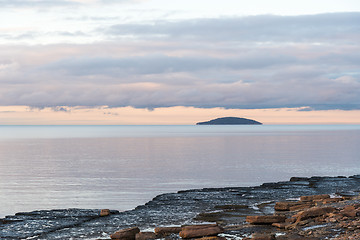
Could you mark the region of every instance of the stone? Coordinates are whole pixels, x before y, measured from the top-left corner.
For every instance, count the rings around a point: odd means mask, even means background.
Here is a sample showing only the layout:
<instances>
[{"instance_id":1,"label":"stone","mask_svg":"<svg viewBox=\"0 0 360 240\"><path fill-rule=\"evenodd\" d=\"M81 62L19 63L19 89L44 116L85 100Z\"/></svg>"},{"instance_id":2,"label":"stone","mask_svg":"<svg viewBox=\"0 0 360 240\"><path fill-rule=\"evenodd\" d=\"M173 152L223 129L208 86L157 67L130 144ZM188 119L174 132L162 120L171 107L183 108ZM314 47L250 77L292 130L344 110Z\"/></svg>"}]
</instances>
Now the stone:
<instances>
[{"instance_id":1,"label":"stone","mask_svg":"<svg viewBox=\"0 0 360 240\"><path fill-rule=\"evenodd\" d=\"M208 224L204 225L195 225L187 226L183 227L181 232L179 233L180 237L185 238L196 238L210 236L215 236L219 234L224 232L224 229L221 227L215 224Z\"/></svg>"},{"instance_id":2,"label":"stone","mask_svg":"<svg viewBox=\"0 0 360 240\"><path fill-rule=\"evenodd\" d=\"M274 223L279 223L284 222L286 218L285 216L267 215L265 215L261 216L247 216L245 220L251 224L270 224L270 225Z\"/></svg>"},{"instance_id":3,"label":"stone","mask_svg":"<svg viewBox=\"0 0 360 240\"><path fill-rule=\"evenodd\" d=\"M289 224L287 223L274 223L271 225L280 229L285 229L285 227Z\"/></svg>"},{"instance_id":4,"label":"stone","mask_svg":"<svg viewBox=\"0 0 360 240\"><path fill-rule=\"evenodd\" d=\"M110 234L111 239L120 240L135 240L135 238L136 234L140 232L139 228L137 227L133 227L131 228L123 229L118 231L111 235Z\"/></svg>"},{"instance_id":5,"label":"stone","mask_svg":"<svg viewBox=\"0 0 360 240\"><path fill-rule=\"evenodd\" d=\"M357 212L355 207L350 205L346 206L345 206L343 210L340 211L340 213L344 216L348 217L353 218L357 216Z\"/></svg>"},{"instance_id":6,"label":"stone","mask_svg":"<svg viewBox=\"0 0 360 240\"><path fill-rule=\"evenodd\" d=\"M208 222L217 222L221 221L221 218L227 215L225 213L221 211L222 212L214 212L204 213L200 213L193 219L197 221Z\"/></svg>"},{"instance_id":7,"label":"stone","mask_svg":"<svg viewBox=\"0 0 360 240\"><path fill-rule=\"evenodd\" d=\"M276 238L274 234L268 234L258 233L254 233L251 238L252 240L256 239L254 240L276 240Z\"/></svg>"},{"instance_id":8,"label":"stone","mask_svg":"<svg viewBox=\"0 0 360 240\"><path fill-rule=\"evenodd\" d=\"M295 217L291 217L286 219L285 218L285 223L292 224L290 223L295 223L296 222L296 218Z\"/></svg>"},{"instance_id":9,"label":"stone","mask_svg":"<svg viewBox=\"0 0 360 240\"><path fill-rule=\"evenodd\" d=\"M157 237L157 235L153 232L140 232L135 235L135 240L145 240L156 239Z\"/></svg>"},{"instance_id":10,"label":"stone","mask_svg":"<svg viewBox=\"0 0 360 240\"><path fill-rule=\"evenodd\" d=\"M102 217L111 215L110 214L110 210L108 209L103 209L100 211L100 216Z\"/></svg>"},{"instance_id":11,"label":"stone","mask_svg":"<svg viewBox=\"0 0 360 240\"><path fill-rule=\"evenodd\" d=\"M314 204L310 203L304 203L306 204L301 204L293 206L290 207L290 211L297 211L306 209L310 208L314 206Z\"/></svg>"},{"instance_id":12,"label":"stone","mask_svg":"<svg viewBox=\"0 0 360 240\"><path fill-rule=\"evenodd\" d=\"M326 194L322 194L320 195L301 196L300 198L300 201L307 201L322 200L330 198L330 195Z\"/></svg>"},{"instance_id":13,"label":"stone","mask_svg":"<svg viewBox=\"0 0 360 240\"><path fill-rule=\"evenodd\" d=\"M274 209L277 211L289 211L290 209L290 207L296 206L302 204L298 202L276 202Z\"/></svg>"},{"instance_id":14,"label":"stone","mask_svg":"<svg viewBox=\"0 0 360 240\"><path fill-rule=\"evenodd\" d=\"M250 208L246 205L238 205L232 204L234 205L218 205L213 208L218 209L219 209L227 211L233 211L241 209L245 209Z\"/></svg>"},{"instance_id":15,"label":"stone","mask_svg":"<svg viewBox=\"0 0 360 240\"><path fill-rule=\"evenodd\" d=\"M313 218L321 216L335 211L336 209L333 207L314 207L303 211L293 216L297 218L297 221L295 222L299 222L310 218Z\"/></svg>"},{"instance_id":16,"label":"stone","mask_svg":"<svg viewBox=\"0 0 360 240\"><path fill-rule=\"evenodd\" d=\"M324 204L326 204L333 203L343 201L343 198L327 198L329 199L325 199L321 202Z\"/></svg>"},{"instance_id":17,"label":"stone","mask_svg":"<svg viewBox=\"0 0 360 240\"><path fill-rule=\"evenodd\" d=\"M196 240L226 240L226 238L225 237L211 236L209 237L196 238L198 239Z\"/></svg>"},{"instance_id":18,"label":"stone","mask_svg":"<svg viewBox=\"0 0 360 240\"><path fill-rule=\"evenodd\" d=\"M154 228L156 229L154 230L157 235L162 236L167 236L173 234L177 234L183 229L180 227L156 227L158 228Z\"/></svg>"}]
</instances>

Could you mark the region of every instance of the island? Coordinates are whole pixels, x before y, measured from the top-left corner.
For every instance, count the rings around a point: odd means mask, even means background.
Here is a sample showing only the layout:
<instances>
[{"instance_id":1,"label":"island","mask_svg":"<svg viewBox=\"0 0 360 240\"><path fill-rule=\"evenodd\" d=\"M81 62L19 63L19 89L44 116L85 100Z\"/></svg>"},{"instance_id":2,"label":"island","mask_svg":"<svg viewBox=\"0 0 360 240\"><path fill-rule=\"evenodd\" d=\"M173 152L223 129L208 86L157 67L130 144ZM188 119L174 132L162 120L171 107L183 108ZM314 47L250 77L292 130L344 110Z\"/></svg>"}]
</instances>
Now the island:
<instances>
[{"instance_id":1,"label":"island","mask_svg":"<svg viewBox=\"0 0 360 240\"><path fill-rule=\"evenodd\" d=\"M219 118L204 122L199 122L195 124L197 125L262 125L262 123L254 120L244 118L232 117L222 117L224 118Z\"/></svg>"}]
</instances>

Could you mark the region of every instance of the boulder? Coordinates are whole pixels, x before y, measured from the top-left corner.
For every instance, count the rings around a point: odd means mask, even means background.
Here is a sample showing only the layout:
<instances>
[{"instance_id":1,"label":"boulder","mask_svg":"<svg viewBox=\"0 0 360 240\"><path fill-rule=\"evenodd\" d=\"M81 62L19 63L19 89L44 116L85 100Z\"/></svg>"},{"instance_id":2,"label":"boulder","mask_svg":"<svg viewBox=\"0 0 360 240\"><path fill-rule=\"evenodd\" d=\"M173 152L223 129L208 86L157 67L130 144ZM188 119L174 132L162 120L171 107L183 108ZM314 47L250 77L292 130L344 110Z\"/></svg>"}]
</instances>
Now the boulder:
<instances>
[{"instance_id":1,"label":"boulder","mask_svg":"<svg viewBox=\"0 0 360 240\"><path fill-rule=\"evenodd\" d=\"M145 240L156 239L157 237L157 235L153 232L140 232L135 235L135 240Z\"/></svg>"},{"instance_id":2,"label":"boulder","mask_svg":"<svg viewBox=\"0 0 360 240\"><path fill-rule=\"evenodd\" d=\"M307 201L322 200L330 198L331 197L327 194L322 194L320 195L301 196L300 198L300 201Z\"/></svg>"},{"instance_id":3,"label":"boulder","mask_svg":"<svg viewBox=\"0 0 360 240\"><path fill-rule=\"evenodd\" d=\"M264 216L247 216L245 220L251 224L270 224L270 225L274 223L280 223L285 221L286 217L284 216L266 215L262 215Z\"/></svg>"},{"instance_id":4,"label":"boulder","mask_svg":"<svg viewBox=\"0 0 360 240\"><path fill-rule=\"evenodd\" d=\"M116 232L114 234L110 235L111 239L116 240L135 240L135 238L136 234L140 232L139 228L137 227L133 227L131 228L123 229Z\"/></svg>"},{"instance_id":5,"label":"boulder","mask_svg":"<svg viewBox=\"0 0 360 240\"><path fill-rule=\"evenodd\" d=\"M154 229L155 233L159 236L167 236L171 234L177 234L183 229L180 227L158 227Z\"/></svg>"},{"instance_id":6,"label":"boulder","mask_svg":"<svg viewBox=\"0 0 360 240\"><path fill-rule=\"evenodd\" d=\"M181 232L179 233L180 237L185 238L196 238L210 236L215 236L219 234L224 232L224 229L221 227L215 224L208 224L204 225L195 225L187 226L183 227Z\"/></svg>"},{"instance_id":7,"label":"boulder","mask_svg":"<svg viewBox=\"0 0 360 240\"><path fill-rule=\"evenodd\" d=\"M110 210L108 209L102 209L100 212L100 216L102 217L110 215Z\"/></svg>"},{"instance_id":8,"label":"boulder","mask_svg":"<svg viewBox=\"0 0 360 240\"><path fill-rule=\"evenodd\" d=\"M311 218L313 218L321 216L335 211L336 209L333 207L314 207L301 212L293 216L297 218L296 222L298 222Z\"/></svg>"}]
</instances>

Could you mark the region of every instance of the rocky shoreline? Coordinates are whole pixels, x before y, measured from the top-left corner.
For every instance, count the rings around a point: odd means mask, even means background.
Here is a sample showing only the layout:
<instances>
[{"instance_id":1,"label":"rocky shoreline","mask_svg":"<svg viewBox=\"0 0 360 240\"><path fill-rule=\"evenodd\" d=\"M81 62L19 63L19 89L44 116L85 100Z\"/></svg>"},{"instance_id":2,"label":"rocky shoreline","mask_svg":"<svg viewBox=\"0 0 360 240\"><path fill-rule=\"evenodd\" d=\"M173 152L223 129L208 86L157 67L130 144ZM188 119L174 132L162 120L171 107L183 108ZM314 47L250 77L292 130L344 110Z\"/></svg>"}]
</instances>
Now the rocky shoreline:
<instances>
[{"instance_id":1,"label":"rocky shoreline","mask_svg":"<svg viewBox=\"0 0 360 240\"><path fill-rule=\"evenodd\" d=\"M166 238L171 239L189 238L218 239L348 239L360 239L360 175L348 177L327 177L293 178L289 181L273 183L268 183L255 187L221 188L190 190L159 195L146 204L129 211L121 212L106 209L100 210L68 209L20 213L0 219L0 239L7 239L134 239L138 240Z\"/></svg>"}]
</instances>

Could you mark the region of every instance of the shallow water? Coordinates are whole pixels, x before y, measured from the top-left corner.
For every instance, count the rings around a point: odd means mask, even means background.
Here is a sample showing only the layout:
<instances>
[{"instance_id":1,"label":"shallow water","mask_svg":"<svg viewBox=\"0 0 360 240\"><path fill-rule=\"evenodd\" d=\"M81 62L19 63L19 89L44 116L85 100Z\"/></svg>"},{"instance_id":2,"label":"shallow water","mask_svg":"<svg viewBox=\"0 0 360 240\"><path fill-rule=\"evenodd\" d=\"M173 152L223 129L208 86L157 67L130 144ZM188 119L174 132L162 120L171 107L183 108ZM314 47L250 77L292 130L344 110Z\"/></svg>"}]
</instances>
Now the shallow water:
<instances>
[{"instance_id":1,"label":"shallow water","mask_svg":"<svg viewBox=\"0 0 360 240\"><path fill-rule=\"evenodd\" d=\"M0 217L22 211L30 211L38 209L83 208L89 209L106 208L121 210L131 209L150 200L158 194L186 189L209 187L252 186L266 182L287 180L293 176L303 176L326 175L331 176L344 175L348 176L360 173L360 125L314 126L266 125L264 126L0 126Z\"/></svg>"}]
</instances>

